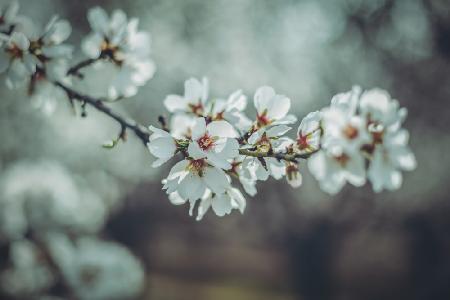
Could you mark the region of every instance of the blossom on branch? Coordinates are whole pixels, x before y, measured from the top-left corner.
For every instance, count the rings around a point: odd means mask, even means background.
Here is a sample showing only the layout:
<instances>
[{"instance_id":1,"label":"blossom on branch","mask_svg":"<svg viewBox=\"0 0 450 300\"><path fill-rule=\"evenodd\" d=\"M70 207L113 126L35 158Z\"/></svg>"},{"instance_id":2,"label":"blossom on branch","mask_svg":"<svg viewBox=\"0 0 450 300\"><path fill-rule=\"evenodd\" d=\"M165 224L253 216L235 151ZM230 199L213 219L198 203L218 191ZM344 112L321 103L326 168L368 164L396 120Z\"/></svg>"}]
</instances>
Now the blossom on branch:
<instances>
[{"instance_id":1,"label":"blossom on branch","mask_svg":"<svg viewBox=\"0 0 450 300\"><path fill-rule=\"evenodd\" d=\"M83 41L82 48L85 54L90 58L94 60L106 60L115 66L115 73L111 82L108 88L108 97L114 99L120 97L131 97L137 93L137 88L145 84L153 75L155 71L155 67L153 62L150 58L150 36L147 32L138 31L138 19L133 18L129 20L122 10L115 10L110 18L101 7L96 7L88 11L88 20L91 27L92 31Z\"/></svg>"}]
</instances>

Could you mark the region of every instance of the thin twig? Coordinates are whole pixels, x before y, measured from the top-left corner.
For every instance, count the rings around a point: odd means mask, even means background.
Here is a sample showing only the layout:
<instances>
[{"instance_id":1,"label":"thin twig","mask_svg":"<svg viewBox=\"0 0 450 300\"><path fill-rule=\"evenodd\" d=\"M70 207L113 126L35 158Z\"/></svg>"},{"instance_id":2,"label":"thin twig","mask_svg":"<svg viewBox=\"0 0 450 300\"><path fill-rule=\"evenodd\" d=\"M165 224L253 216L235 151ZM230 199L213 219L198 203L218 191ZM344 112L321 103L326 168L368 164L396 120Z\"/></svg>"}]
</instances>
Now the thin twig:
<instances>
[{"instance_id":1,"label":"thin twig","mask_svg":"<svg viewBox=\"0 0 450 300\"><path fill-rule=\"evenodd\" d=\"M91 65L97 61L98 61L98 58L92 59L94 58L90 58L80 62L74 66L70 68L67 72L67 75L78 76L76 77L82 78L83 76L84 75L80 73L81 69Z\"/></svg>"},{"instance_id":2,"label":"thin twig","mask_svg":"<svg viewBox=\"0 0 450 300\"><path fill-rule=\"evenodd\" d=\"M141 140L145 145L147 144L149 139L150 133L144 126L139 124L132 119L128 119L122 116L107 106L100 100L80 93L67 86L60 82L55 82L55 85L59 87L64 90L67 95L70 99L76 100L82 103L86 103L107 115L118 122L122 127L132 130Z\"/></svg>"}]
</instances>

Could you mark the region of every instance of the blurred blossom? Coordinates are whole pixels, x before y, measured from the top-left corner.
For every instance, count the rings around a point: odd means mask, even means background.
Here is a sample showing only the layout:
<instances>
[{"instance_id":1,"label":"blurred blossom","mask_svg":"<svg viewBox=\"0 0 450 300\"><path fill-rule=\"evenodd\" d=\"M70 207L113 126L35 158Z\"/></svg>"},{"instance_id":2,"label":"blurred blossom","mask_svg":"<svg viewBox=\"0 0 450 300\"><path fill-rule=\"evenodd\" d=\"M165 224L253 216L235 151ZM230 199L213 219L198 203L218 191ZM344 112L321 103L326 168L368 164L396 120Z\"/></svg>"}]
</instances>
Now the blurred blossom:
<instances>
[{"instance_id":1,"label":"blurred blossom","mask_svg":"<svg viewBox=\"0 0 450 300\"><path fill-rule=\"evenodd\" d=\"M133 298L142 290L144 275L144 271L139 261L124 247L114 243L102 241L93 237L83 237L75 241L70 240L67 236L55 234L47 237L51 255L55 260L69 286L74 290L75 295L81 299L91 300L110 299L128 299Z\"/></svg>"},{"instance_id":2,"label":"blurred blossom","mask_svg":"<svg viewBox=\"0 0 450 300\"><path fill-rule=\"evenodd\" d=\"M0 276L0 283L3 290L7 291L10 295L26 297L26 298L38 294L49 287L53 284L54 277L49 267L43 264L42 255L37 247L27 240L18 240L11 243L10 253L11 267L2 272Z\"/></svg>"},{"instance_id":3,"label":"blurred blossom","mask_svg":"<svg viewBox=\"0 0 450 300\"><path fill-rule=\"evenodd\" d=\"M107 213L107 209L101 199L87 187L79 186L68 172L60 165L54 162L43 162L41 163L25 163L19 164L6 171L1 180L0 225L0 230L9 238L16 238L24 236L29 230L39 232L57 229L66 229L77 232L95 232L103 225Z\"/></svg>"}]
</instances>

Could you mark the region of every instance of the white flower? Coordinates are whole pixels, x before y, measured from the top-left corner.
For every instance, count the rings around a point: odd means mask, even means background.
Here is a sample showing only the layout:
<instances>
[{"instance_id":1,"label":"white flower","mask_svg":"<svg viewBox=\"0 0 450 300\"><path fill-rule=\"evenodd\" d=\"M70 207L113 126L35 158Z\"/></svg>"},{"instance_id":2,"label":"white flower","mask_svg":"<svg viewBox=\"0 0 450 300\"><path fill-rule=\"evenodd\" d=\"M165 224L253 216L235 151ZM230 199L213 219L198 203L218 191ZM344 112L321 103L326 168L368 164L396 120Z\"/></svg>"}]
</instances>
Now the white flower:
<instances>
[{"instance_id":1,"label":"white flower","mask_svg":"<svg viewBox=\"0 0 450 300\"><path fill-rule=\"evenodd\" d=\"M345 143L346 147L350 147L354 148L354 151L358 151L362 146L364 144L370 142L370 137L367 128L367 122L364 116L356 115L360 91L359 88L354 88L353 90L347 93L337 95L332 99L331 106L322 110L322 126L323 130L322 147L326 147L338 143Z\"/></svg>"},{"instance_id":2,"label":"white flower","mask_svg":"<svg viewBox=\"0 0 450 300\"><path fill-rule=\"evenodd\" d=\"M243 215L246 205L246 201L244 197L240 191L235 188L229 187L224 193L220 194L214 194L210 192L200 199L200 203L198 209L198 214L196 220L200 221L209 209L211 207L215 214L220 217L230 214L233 209L238 209Z\"/></svg>"},{"instance_id":3,"label":"white flower","mask_svg":"<svg viewBox=\"0 0 450 300\"><path fill-rule=\"evenodd\" d=\"M276 94L274 89L267 86L262 87L258 88L254 96L254 105L257 111L257 119L256 124L258 128L270 125L285 124L291 124L296 122L296 117L292 115L288 115L291 103L290 99L283 95Z\"/></svg>"},{"instance_id":4,"label":"white flower","mask_svg":"<svg viewBox=\"0 0 450 300\"><path fill-rule=\"evenodd\" d=\"M192 129L194 126L196 122L196 117L192 115L183 113L176 113L171 117L170 122L170 132L173 137L177 139L191 139L192 133Z\"/></svg>"},{"instance_id":5,"label":"white flower","mask_svg":"<svg viewBox=\"0 0 450 300\"><path fill-rule=\"evenodd\" d=\"M13 32L10 36L0 35L0 39L4 42L0 50L0 73L7 72L7 84L9 88L14 88L23 85L27 78L35 72L36 68L36 58L29 52L30 42L24 34L20 32Z\"/></svg>"},{"instance_id":6,"label":"white flower","mask_svg":"<svg viewBox=\"0 0 450 300\"><path fill-rule=\"evenodd\" d=\"M243 113L247 105L247 97L243 95L241 90L237 90L228 97L228 99L218 99L210 102L206 110L211 117L212 120L225 120L232 124L241 131L248 131L251 127L252 123L250 119Z\"/></svg>"},{"instance_id":7,"label":"white flower","mask_svg":"<svg viewBox=\"0 0 450 300\"><path fill-rule=\"evenodd\" d=\"M368 171L368 177L371 182L375 192L380 192L384 189L393 190L400 188L402 181L402 174L399 170L410 171L415 170L417 163L414 155L407 145L409 136L407 131L403 129L396 131L386 131L383 135L383 143L375 146L370 163Z\"/></svg>"},{"instance_id":8,"label":"white flower","mask_svg":"<svg viewBox=\"0 0 450 300\"><path fill-rule=\"evenodd\" d=\"M9 4L2 7L0 7L0 32L6 33L12 30L17 24L19 22L17 14L19 9L19 4L17 0L13 0Z\"/></svg>"},{"instance_id":9,"label":"white flower","mask_svg":"<svg viewBox=\"0 0 450 300\"><path fill-rule=\"evenodd\" d=\"M150 135L148 145L147 143L148 148L152 155L153 155L159 159L153 162L152 167L158 167L167 162L170 158L174 156L177 150L176 140L171 136L171 134L163 130L150 126L149 129L154 133Z\"/></svg>"},{"instance_id":10,"label":"white flower","mask_svg":"<svg viewBox=\"0 0 450 300\"><path fill-rule=\"evenodd\" d=\"M396 129L400 127L406 117L407 113L406 108L400 108L397 100L392 99L386 91L379 89L373 89L363 93L360 102L360 107L361 113L368 121L368 123L377 126L382 125L383 128L394 127Z\"/></svg>"},{"instance_id":11,"label":"white flower","mask_svg":"<svg viewBox=\"0 0 450 300\"><path fill-rule=\"evenodd\" d=\"M72 58L73 46L64 43L69 37L72 31L70 23L68 21L60 19L55 15L44 28L43 31L34 26L28 30L26 33L30 41L30 51L37 59L39 66L42 67L46 62L62 59L66 60ZM51 78L55 80L60 78Z\"/></svg>"},{"instance_id":12,"label":"white flower","mask_svg":"<svg viewBox=\"0 0 450 300\"><path fill-rule=\"evenodd\" d=\"M356 186L363 186L366 180L365 177L365 162L361 152L352 147L348 146L345 141L336 141L335 143L328 145L321 150L312 155L308 160L308 166L310 171L319 182L321 188L328 193L335 194L340 191L347 181Z\"/></svg>"},{"instance_id":13,"label":"white flower","mask_svg":"<svg viewBox=\"0 0 450 300\"><path fill-rule=\"evenodd\" d=\"M82 46L83 50L87 56L93 59L107 59L113 63L116 67L116 73L108 89L108 96L111 98L116 98L121 96L128 97L135 95L138 87L143 85L153 76L155 69L154 63L150 58L150 36L145 32L138 31L138 20L134 19L128 20L124 12L120 10L114 11L110 19L103 9L98 6L88 11L88 18L92 31L83 41Z\"/></svg>"},{"instance_id":14,"label":"white flower","mask_svg":"<svg viewBox=\"0 0 450 300\"><path fill-rule=\"evenodd\" d=\"M60 270L64 280L74 292L77 298L82 299L102 300L105 299L126 299L135 298L142 289L144 282L144 271L140 262L124 247L118 244L103 241L89 237L85 237L79 238L73 241L66 236L57 234L53 234L47 238L48 248L53 259Z\"/></svg>"},{"instance_id":15,"label":"white flower","mask_svg":"<svg viewBox=\"0 0 450 300\"><path fill-rule=\"evenodd\" d=\"M189 156L196 160L202 159L206 158L208 163L218 168L226 169L226 170L231 168L231 164L228 160L238 156L239 143L236 139L237 135L232 125L225 121L213 121L206 125L206 120L202 117L196 119L196 121L192 130L192 140L189 144L188 150Z\"/></svg>"},{"instance_id":16,"label":"white flower","mask_svg":"<svg viewBox=\"0 0 450 300\"><path fill-rule=\"evenodd\" d=\"M288 132L291 128L285 125L277 125L272 127L262 127L251 135L248 140L248 145L245 147L257 152L263 153L267 153L272 150L278 152L284 150L285 140L278 138ZM243 163L243 167L250 175L249 177L255 180L266 180L270 175L277 180L281 178L285 175L285 164L277 159L272 157L268 157L264 158L264 164L260 159L253 157L247 157Z\"/></svg>"},{"instance_id":17,"label":"white flower","mask_svg":"<svg viewBox=\"0 0 450 300\"><path fill-rule=\"evenodd\" d=\"M195 201L203 196L208 188L215 194L222 194L230 185L230 180L223 170L209 165L206 160L202 158L197 160L191 159L182 160L173 166L167 178L167 182L162 189L166 189L168 194L170 194L176 191L182 199L193 201Z\"/></svg>"},{"instance_id":18,"label":"white flower","mask_svg":"<svg viewBox=\"0 0 450 300\"><path fill-rule=\"evenodd\" d=\"M319 149L320 145L321 131L320 124L322 117L320 111L316 111L310 113L302 120L297 132L296 142L294 145L295 150L301 153L307 152L305 153L313 152Z\"/></svg>"},{"instance_id":19,"label":"white flower","mask_svg":"<svg viewBox=\"0 0 450 300\"><path fill-rule=\"evenodd\" d=\"M192 113L198 116L204 116L205 112L205 107L208 96L209 86L207 78L203 78L201 82L195 78L191 78L186 80L184 84L184 96L176 95L168 95L164 101L164 105L169 112L177 112Z\"/></svg>"},{"instance_id":20,"label":"white flower","mask_svg":"<svg viewBox=\"0 0 450 300\"><path fill-rule=\"evenodd\" d=\"M405 130L400 128L405 118L407 113L405 108L399 108L398 101L392 99L387 92L379 89L374 89L364 93L361 98L360 108L361 113L365 115L368 121L368 128L372 138L372 143L365 146L364 149L371 157L368 172L368 177L372 183L373 188L375 192L380 192L384 189L393 190L400 188L402 181L402 175L401 170L410 171L416 168L417 163L414 155L408 146L409 133Z\"/></svg>"}]
</instances>

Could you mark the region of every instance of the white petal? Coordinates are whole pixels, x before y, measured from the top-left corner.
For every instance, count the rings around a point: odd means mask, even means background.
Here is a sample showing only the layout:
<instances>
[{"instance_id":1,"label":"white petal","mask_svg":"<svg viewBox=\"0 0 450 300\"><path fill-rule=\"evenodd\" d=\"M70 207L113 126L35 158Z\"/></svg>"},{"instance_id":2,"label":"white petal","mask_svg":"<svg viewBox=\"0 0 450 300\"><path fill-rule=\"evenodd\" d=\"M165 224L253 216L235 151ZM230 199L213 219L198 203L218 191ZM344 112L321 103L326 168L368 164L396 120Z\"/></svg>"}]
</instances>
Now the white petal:
<instances>
[{"instance_id":1,"label":"white petal","mask_svg":"<svg viewBox=\"0 0 450 300\"><path fill-rule=\"evenodd\" d=\"M187 202L187 199L183 199L179 194L178 192L174 192L169 194L169 199L172 204L177 205L181 205Z\"/></svg>"},{"instance_id":2,"label":"white petal","mask_svg":"<svg viewBox=\"0 0 450 300\"><path fill-rule=\"evenodd\" d=\"M92 33L82 40L82 49L85 54L89 57L94 59L99 57L101 52L101 44L102 44L104 40L102 36L98 34L94 33Z\"/></svg>"},{"instance_id":3,"label":"white petal","mask_svg":"<svg viewBox=\"0 0 450 300\"><path fill-rule=\"evenodd\" d=\"M285 165L283 162L279 162L277 159L271 158L267 158L266 161L272 177L276 179L277 180L281 179L285 174L286 172Z\"/></svg>"},{"instance_id":4,"label":"white petal","mask_svg":"<svg viewBox=\"0 0 450 300\"><path fill-rule=\"evenodd\" d=\"M229 159L236 158L239 154L239 144L237 140L235 139L226 139L226 141L223 148L219 153L221 156L227 159Z\"/></svg>"},{"instance_id":5,"label":"white petal","mask_svg":"<svg viewBox=\"0 0 450 300\"><path fill-rule=\"evenodd\" d=\"M267 136L270 137L278 137L283 135L287 133L287 132L292 128L286 125L278 125L273 127L272 127L266 131Z\"/></svg>"},{"instance_id":6,"label":"white petal","mask_svg":"<svg viewBox=\"0 0 450 300\"><path fill-rule=\"evenodd\" d=\"M300 132L301 132L303 136L307 135L313 132L318 130L320 126L321 117L321 113L319 111L315 111L310 113L302 120L298 130L298 136Z\"/></svg>"},{"instance_id":7,"label":"white petal","mask_svg":"<svg viewBox=\"0 0 450 300\"><path fill-rule=\"evenodd\" d=\"M237 132L235 130L231 124L226 121L221 120L219 121L214 121L208 124L206 129L211 136L223 137L234 138L238 136Z\"/></svg>"},{"instance_id":8,"label":"white petal","mask_svg":"<svg viewBox=\"0 0 450 300\"><path fill-rule=\"evenodd\" d=\"M104 10L102 8L98 7L93 7L95 8L90 9L88 13L88 20L93 31L99 32L105 34L107 33L109 24L109 20L108 16Z\"/></svg>"},{"instance_id":9,"label":"white petal","mask_svg":"<svg viewBox=\"0 0 450 300\"><path fill-rule=\"evenodd\" d=\"M220 169L213 167L209 167L205 169L203 178L207 185L211 190L213 192L217 194L220 194L225 192L229 185L229 182L227 177L224 171Z\"/></svg>"},{"instance_id":10,"label":"white petal","mask_svg":"<svg viewBox=\"0 0 450 300\"><path fill-rule=\"evenodd\" d=\"M167 180L172 180L183 175L186 173L186 170L189 164L189 161L187 160L182 160L174 165L171 169L167 178Z\"/></svg>"},{"instance_id":11,"label":"white petal","mask_svg":"<svg viewBox=\"0 0 450 300\"><path fill-rule=\"evenodd\" d=\"M214 195L216 196L212 198L212 208L216 215L220 217L230 213L232 209L231 201L230 197L226 194L221 194L219 195Z\"/></svg>"},{"instance_id":12,"label":"white petal","mask_svg":"<svg viewBox=\"0 0 450 300\"><path fill-rule=\"evenodd\" d=\"M257 143L261 138L266 131L266 128L264 127L255 132L249 137L248 142L249 144L253 145Z\"/></svg>"},{"instance_id":13,"label":"white petal","mask_svg":"<svg viewBox=\"0 0 450 300\"><path fill-rule=\"evenodd\" d=\"M148 143L148 147L151 153L155 156L161 158L169 157L173 156L176 151L177 148L174 140L170 137L168 138L159 138L155 139Z\"/></svg>"},{"instance_id":14,"label":"white petal","mask_svg":"<svg viewBox=\"0 0 450 300\"><path fill-rule=\"evenodd\" d=\"M254 105L258 113L260 114L272 107L272 102L275 95L275 90L271 87L267 86L263 86L259 88L258 88L256 92L255 91L254 101Z\"/></svg>"},{"instance_id":15,"label":"white petal","mask_svg":"<svg viewBox=\"0 0 450 300\"><path fill-rule=\"evenodd\" d=\"M192 128L192 138L193 140L197 140L204 136L206 132L206 122L204 118L202 117L200 117L196 119L193 127Z\"/></svg>"},{"instance_id":16,"label":"white petal","mask_svg":"<svg viewBox=\"0 0 450 300\"><path fill-rule=\"evenodd\" d=\"M352 184L356 186L361 186L365 184L366 180L365 163L364 159L361 155L357 154L356 154L351 157L347 163L346 168L348 172L347 177L348 181Z\"/></svg>"},{"instance_id":17,"label":"white petal","mask_svg":"<svg viewBox=\"0 0 450 300\"><path fill-rule=\"evenodd\" d=\"M178 95L169 95L165 98L164 103L164 104L166 108L169 112L183 111L186 110L187 106L187 102L186 102L185 98L182 97Z\"/></svg>"},{"instance_id":18,"label":"white petal","mask_svg":"<svg viewBox=\"0 0 450 300\"><path fill-rule=\"evenodd\" d=\"M196 220L198 221L202 220L203 216L204 216L211 206L212 199L210 193L209 194L207 197L202 197L201 201L199 205Z\"/></svg>"},{"instance_id":19,"label":"white petal","mask_svg":"<svg viewBox=\"0 0 450 300\"><path fill-rule=\"evenodd\" d=\"M204 158L208 155L199 147L198 142L194 141L189 143L188 150L189 156L196 160L199 159Z\"/></svg>"},{"instance_id":20,"label":"white petal","mask_svg":"<svg viewBox=\"0 0 450 300\"><path fill-rule=\"evenodd\" d=\"M290 109L291 104L291 100L285 96L281 95L276 95L273 99L271 105L268 109L268 114L266 115L270 118L268 119L273 119L277 120L282 118L286 116Z\"/></svg>"},{"instance_id":21,"label":"white petal","mask_svg":"<svg viewBox=\"0 0 450 300\"><path fill-rule=\"evenodd\" d=\"M230 95L227 101L228 105L228 110L235 109L239 111L244 111L247 105L247 97L244 95L243 95L241 90L238 90L236 91Z\"/></svg>"},{"instance_id":22,"label":"white petal","mask_svg":"<svg viewBox=\"0 0 450 300\"><path fill-rule=\"evenodd\" d=\"M188 101L190 103L199 103L204 93L204 88L202 84L202 83L195 78L191 78L186 81L185 82L185 97Z\"/></svg>"},{"instance_id":23,"label":"white petal","mask_svg":"<svg viewBox=\"0 0 450 300\"><path fill-rule=\"evenodd\" d=\"M231 169L232 166L231 165L227 160L227 159L223 157L219 154L212 152L208 152L207 155L208 162L212 165L218 168L227 170Z\"/></svg>"},{"instance_id":24,"label":"white petal","mask_svg":"<svg viewBox=\"0 0 450 300\"><path fill-rule=\"evenodd\" d=\"M178 190L177 190L181 197L185 199L196 200L200 198L201 198L205 191L205 184L201 178L196 174L192 173L190 173L179 183Z\"/></svg>"},{"instance_id":25,"label":"white petal","mask_svg":"<svg viewBox=\"0 0 450 300\"><path fill-rule=\"evenodd\" d=\"M239 190L235 188L230 188L227 192L230 196L232 198L233 202L232 201L233 208L237 208L243 214L245 210L246 206L246 200L245 198Z\"/></svg>"}]
</instances>

